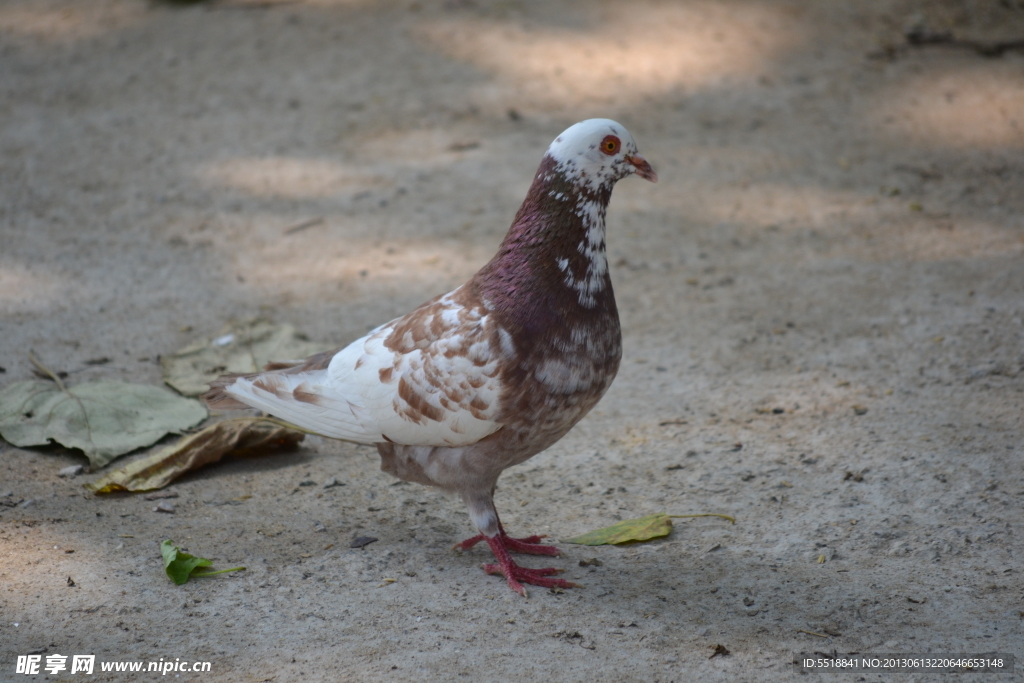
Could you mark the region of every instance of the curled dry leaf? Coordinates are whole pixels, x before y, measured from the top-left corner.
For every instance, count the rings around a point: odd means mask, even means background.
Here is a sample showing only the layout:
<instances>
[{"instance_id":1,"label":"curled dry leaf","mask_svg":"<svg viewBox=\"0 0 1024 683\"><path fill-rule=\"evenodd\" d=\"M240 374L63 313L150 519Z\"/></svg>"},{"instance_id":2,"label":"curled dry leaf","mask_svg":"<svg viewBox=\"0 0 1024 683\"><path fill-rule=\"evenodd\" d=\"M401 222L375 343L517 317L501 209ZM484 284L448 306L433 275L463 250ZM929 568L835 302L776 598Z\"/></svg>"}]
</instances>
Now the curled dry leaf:
<instances>
[{"instance_id":1,"label":"curled dry leaf","mask_svg":"<svg viewBox=\"0 0 1024 683\"><path fill-rule=\"evenodd\" d=\"M198 341L174 353L161 357L161 366L164 382L185 396L198 396L209 390L209 382L224 374L256 372L269 362L303 359L317 351L322 350L322 346L309 342L290 325L277 325L265 319L254 319L226 325L216 336Z\"/></svg>"},{"instance_id":2,"label":"curled dry leaf","mask_svg":"<svg viewBox=\"0 0 1024 683\"><path fill-rule=\"evenodd\" d=\"M599 545L644 541L668 535L672 529L672 518L713 516L720 517L735 524L735 519L727 515L709 513L690 515L670 515L663 513L658 513L640 518L622 521L614 525L589 532L566 540L565 542L569 543L594 546Z\"/></svg>"},{"instance_id":3,"label":"curled dry leaf","mask_svg":"<svg viewBox=\"0 0 1024 683\"><path fill-rule=\"evenodd\" d=\"M139 492L160 489L185 473L218 461L227 454L243 455L260 448L293 448L305 438L303 433L285 426L276 420L255 417L227 420L216 423L153 454L135 461L84 486L89 490L99 494L123 491Z\"/></svg>"},{"instance_id":4,"label":"curled dry leaf","mask_svg":"<svg viewBox=\"0 0 1024 683\"><path fill-rule=\"evenodd\" d=\"M9 442L19 447L48 445L52 440L68 448L79 448L87 456L93 469L104 466L119 456L142 447L150 446L168 433L180 432L201 422L207 415L206 409L196 401L180 397L161 387L112 381L89 382L68 387L59 382L29 380L15 383L0 391L0 435Z\"/></svg>"}]
</instances>

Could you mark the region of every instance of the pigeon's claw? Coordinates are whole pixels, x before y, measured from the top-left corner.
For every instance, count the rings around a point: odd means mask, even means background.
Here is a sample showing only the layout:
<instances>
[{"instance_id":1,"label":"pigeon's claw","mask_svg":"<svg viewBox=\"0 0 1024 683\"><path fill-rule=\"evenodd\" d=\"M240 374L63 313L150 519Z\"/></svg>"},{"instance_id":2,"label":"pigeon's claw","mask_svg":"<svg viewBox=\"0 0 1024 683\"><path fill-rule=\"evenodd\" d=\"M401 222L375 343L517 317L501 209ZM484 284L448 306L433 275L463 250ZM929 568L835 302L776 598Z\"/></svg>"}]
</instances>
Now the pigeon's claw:
<instances>
[{"instance_id":1,"label":"pigeon's claw","mask_svg":"<svg viewBox=\"0 0 1024 683\"><path fill-rule=\"evenodd\" d=\"M556 546L540 544L537 542L546 536L533 536L517 539L506 536L502 539L509 551L525 554L554 556L556 557L560 555L560 550Z\"/></svg>"},{"instance_id":2,"label":"pigeon's claw","mask_svg":"<svg viewBox=\"0 0 1024 683\"><path fill-rule=\"evenodd\" d=\"M482 533L464 540L454 545L452 549L460 551L467 551L486 538Z\"/></svg>"},{"instance_id":3,"label":"pigeon's claw","mask_svg":"<svg viewBox=\"0 0 1024 683\"><path fill-rule=\"evenodd\" d=\"M538 542L547 537L546 535L534 535L522 538L513 538L508 536L502 528L498 534L507 549L512 552L527 554L552 556L556 557L560 555L560 551L556 546L542 544ZM468 550L480 542L488 539L482 533L454 545L453 549L463 551Z\"/></svg>"},{"instance_id":4,"label":"pigeon's claw","mask_svg":"<svg viewBox=\"0 0 1024 683\"><path fill-rule=\"evenodd\" d=\"M564 570L556 568L531 569L517 565L512 558L509 549L506 545L507 541L514 540L500 534L493 537L484 537L498 561L496 564L486 564L482 566L486 573L505 576L510 589L527 598L527 593L523 583L549 588L572 588L580 585L566 580L548 577ZM549 554L548 550L554 550L557 555L557 548L524 543L520 545L536 548L544 548L545 552L532 554Z\"/></svg>"}]
</instances>

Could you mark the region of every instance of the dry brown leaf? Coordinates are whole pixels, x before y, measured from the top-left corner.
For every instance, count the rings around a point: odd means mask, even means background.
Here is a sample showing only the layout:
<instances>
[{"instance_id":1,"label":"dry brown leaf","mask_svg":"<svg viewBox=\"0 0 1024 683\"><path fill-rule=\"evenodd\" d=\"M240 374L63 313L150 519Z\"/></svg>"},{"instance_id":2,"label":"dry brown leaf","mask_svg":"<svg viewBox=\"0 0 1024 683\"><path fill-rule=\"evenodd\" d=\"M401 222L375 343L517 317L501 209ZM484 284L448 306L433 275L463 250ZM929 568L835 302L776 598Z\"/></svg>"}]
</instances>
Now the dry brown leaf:
<instances>
[{"instance_id":1,"label":"dry brown leaf","mask_svg":"<svg viewBox=\"0 0 1024 683\"><path fill-rule=\"evenodd\" d=\"M80 448L88 458L92 469L99 469L127 452L151 445L167 434L190 428L206 418L207 409L196 401L183 398L161 387L112 381L85 382L67 388L54 373L54 382L31 380L14 383L0 391L0 433L6 441L21 447L47 445L52 440L68 448Z\"/></svg>"},{"instance_id":2,"label":"dry brown leaf","mask_svg":"<svg viewBox=\"0 0 1024 683\"><path fill-rule=\"evenodd\" d=\"M271 361L300 360L324 348L309 341L288 324L278 325L260 318L227 324L215 337L202 339L172 354L164 355L160 360L164 382L185 396L198 396L209 390L211 381L224 374L257 372Z\"/></svg>"},{"instance_id":3,"label":"dry brown leaf","mask_svg":"<svg viewBox=\"0 0 1024 683\"><path fill-rule=\"evenodd\" d=\"M273 419L249 417L218 422L151 455L132 462L84 486L91 491L100 494L122 491L142 492L163 488L181 475L217 461L229 453L239 456L263 447L292 448L304 439L304 434Z\"/></svg>"}]
</instances>

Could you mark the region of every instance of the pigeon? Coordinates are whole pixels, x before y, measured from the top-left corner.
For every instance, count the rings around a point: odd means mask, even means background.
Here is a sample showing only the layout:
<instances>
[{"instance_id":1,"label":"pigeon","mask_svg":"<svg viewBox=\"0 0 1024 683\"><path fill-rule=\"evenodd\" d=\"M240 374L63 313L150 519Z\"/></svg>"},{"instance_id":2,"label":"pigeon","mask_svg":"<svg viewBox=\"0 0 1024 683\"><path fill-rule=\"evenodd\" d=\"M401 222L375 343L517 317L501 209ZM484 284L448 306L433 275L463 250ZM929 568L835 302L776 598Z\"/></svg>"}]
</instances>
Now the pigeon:
<instances>
[{"instance_id":1,"label":"pigeon","mask_svg":"<svg viewBox=\"0 0 1024 683\"><path fill-rule=\"evenodd\" d=\"M608 119L589 119L569 127L548 146L526 197L494 257L464 284L377 328L347 346L300 361L268 364L262 373L224 376L214 381L204 399L213 410L256 408L322 436L378 447L382 470L404 481L436 487L460 495L479 534L454 546L462 551L486 541L497 562L483 565L484 572L503 576L512 590L526 597L524 583L549 588L570 588L578 585L552 576L562 571L555 568L532 569L518 565L510 553L558 556L558 548L540 543L544 536L512 537L507 534L495 509L494 494L500 473L540 453L560 439L598 403L617 374L622 352L620 326L606 255L604 217L616 181L633 174L655 183L658 177L623 125Z\"/></svg>"}]
</instances>

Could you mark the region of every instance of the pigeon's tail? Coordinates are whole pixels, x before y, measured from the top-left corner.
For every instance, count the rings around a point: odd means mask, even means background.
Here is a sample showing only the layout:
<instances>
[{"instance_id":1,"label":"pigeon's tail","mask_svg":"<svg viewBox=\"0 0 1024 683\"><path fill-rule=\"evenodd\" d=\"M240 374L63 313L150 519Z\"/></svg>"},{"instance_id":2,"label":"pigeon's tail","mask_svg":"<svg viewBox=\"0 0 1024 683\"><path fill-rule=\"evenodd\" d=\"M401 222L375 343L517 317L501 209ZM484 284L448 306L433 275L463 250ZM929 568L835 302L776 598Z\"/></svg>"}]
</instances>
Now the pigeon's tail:
<instances>
[{"instance_id":1,"label":"pigeon's tail","mask_svg":"<svg viewBox=\"0 0 1024 683\"><path fill-rule=\"evenodd\" d=\"M211 389L202 397L211 409L228 410L255 408L316 434L361 443L372 444L386 441L371 416L367 416L361 406L358 395L351 397L337 390L332 384L327 370L336 350L315 355L300 361L273 362L266 365L263 372L224 375L211 382ZM379 383L374 372L375 385Z\"/></svg>"},{"instance_id":2,"label":"pigeon's tail","mask_svg":"<svg viewBox=\"0 0 1024 683\"><path fill-rule=\"evenodd\" d=\"M218 410L237 410L254 408L255 406L244 403L226 391L240 378L250 380L265 373L237 373L224 375L212 381L209 389L202 397L210 409ZM287 373L298 373L313 370L327 369L332 357L337 353L337 349L333 351L318 353L304 360L299 360L267 363L263 368L264 372L281 371Z\"/></svg>"},{"instance_id":3,"label":"pigeon's tail","mask_svg":"<svg viewBox=\"0 0 1024 683\"><path fill-rule=\"evenodd\" d=\"M208 407L214 410L232 410L251 409L251 406L240 401L226 392L227 387L233 384L238 378L245 377L251 377L255 375L235 374L231 374L222 376L211 382L210 389L201 397Z\"/></svg>"}]
</instances>

